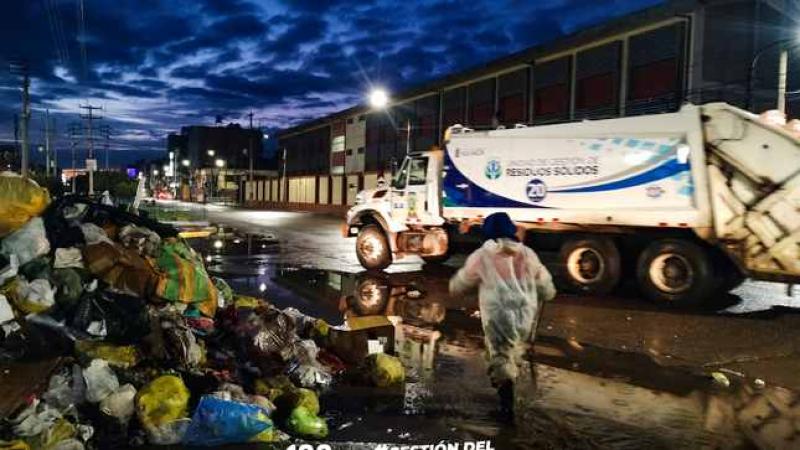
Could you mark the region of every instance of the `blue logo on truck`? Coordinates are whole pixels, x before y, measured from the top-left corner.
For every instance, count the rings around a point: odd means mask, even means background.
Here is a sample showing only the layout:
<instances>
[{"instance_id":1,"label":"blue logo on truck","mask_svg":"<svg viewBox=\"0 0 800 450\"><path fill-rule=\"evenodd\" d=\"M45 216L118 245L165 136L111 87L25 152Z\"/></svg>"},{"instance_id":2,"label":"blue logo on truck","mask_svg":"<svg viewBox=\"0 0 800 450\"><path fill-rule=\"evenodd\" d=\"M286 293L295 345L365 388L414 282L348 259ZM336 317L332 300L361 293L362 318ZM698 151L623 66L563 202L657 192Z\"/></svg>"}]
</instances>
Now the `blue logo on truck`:
<instances>
[{"instance_id":1,"label":"blue logo on truck","mask_svg":"<svg viewBox=\"0 0 800 450\"><path fill-rule=\"evenodd\" d=\"M537 203L543 201L547 194L547 187L545 183L540 179L536 178L529 181L526 186L526 194L530 201Z\"/></svg>"},{"instance_id":2,"label":"blue logo on truck","mask_svg":"<svg viewBox=\"0 0 800 450\"><path fill-rule=\"evenodd\" d=\"M487 164L485 171L486 178L491 180L498 179L501 175L502 171L500 162L496 160L490 160Z\"/></svg>"}]
</instances>

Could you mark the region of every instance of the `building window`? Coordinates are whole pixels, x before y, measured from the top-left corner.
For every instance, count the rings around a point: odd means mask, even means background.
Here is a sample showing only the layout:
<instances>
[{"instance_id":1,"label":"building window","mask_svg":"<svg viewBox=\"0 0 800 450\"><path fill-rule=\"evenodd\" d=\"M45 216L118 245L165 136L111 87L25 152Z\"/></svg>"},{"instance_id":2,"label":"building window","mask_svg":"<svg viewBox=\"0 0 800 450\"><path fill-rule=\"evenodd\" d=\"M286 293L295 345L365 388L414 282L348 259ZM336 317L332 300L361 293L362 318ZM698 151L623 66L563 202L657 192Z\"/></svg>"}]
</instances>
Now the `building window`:
<instances>
[{"instance_id":1,"label":"building window","mask_svg":"<svg viewBox=\"0 0 800 450\"><path fill-rule=\"evenodd\" d=\"M577 82L576 91L576 109L591 109L609 107L615 103L615 93L614 78L613 74L608 73L587 77L582 79Z\"/></svg>"},{"instance_id":2,"label":"building window","mask_svg":"<svg viewBox=\"0 0 800 450\"><path fill-rule=\"evenodd\" d=\"M528 115L528 96L529 70L525 68L500 76L498 80L498 119L500 123L509 126L519 123L526 123Z\"/></svg>"},{"instance_id":3,"label":"building window","mask_svg":"<svg viewBox=\"0 0 800 450\"><path fill-rule=\"evenodd\" d=\"M684 24L675 24L636 35L629 38L628 83L626 114L631 115L676 110L680 104L683 81L683 70L685 58L685 51L684 47L686 28Z\"/></svg>"},{"instance_id":4,"label":"building window","mask_svg":"<svg viewBox=\"0 0 800 450\"><path fill-rule=\"evenodd\" d=\"M361 122L365 121L365 115L362 115L358 116L358 121Z\"/></svg>"},{"instance_id":5,"label":"building window","mask_svg":"<svg viewBox=\"0 0 800 450\"><path fill-rule=\"evenodd\" d=\"M535 106L536 116L556 116L563 117L567 115L569 108L569 86L566 82L537 89Z\"/></svg>"},{"instance_id":6,"label":"building window","mask_svg":"<svg viewBox=\"0 0 800 450\"><path fill-rule=\"evenodd\" d=\"M536 65L534 71L535 88L534 93L534 119L538 122L543 122L569 119L571 84L571 57L567 56L559 59Z\"/></svg>"},{"instance_id":7,"label":"building window","mask_svg":"<svg viewBox=\"0 0 800 450\"><path fill-rule=\"evenodd\" d=\"M443 95L443 129L456 124L464 124L465 108L465 101L466 89L462 87L446 91Z\"/></svg>"},{"instance_id":8,"label":"building window","mask_svg":"<svg viewBox=\"0 0 800 450\"><path fill-rule=\"evenodd\" d=\"M676 93L677 87L677 61L673 58L668 59L647 64L632 68L630 80L629 95L630 100L645 100Z\"/></svg>"},{"instance_id":9,"label":"building window","mask_svg":"<svg viewBox=\"0 0 800 450\"><path fill-rule=\"evenodd\" d=\"M495 78L485 80L469 85L469 126L484 127L492 125L494 114Z\"/></svg>"},{"instance_id":10,"label":"building window","mask_svg":"<svg viewBox=\"0 0 800 450\"><path fill-rule=\"evenodd\" d=\"M348 118L347 121L348 124L352 124L354 123L354 119L352 118Z\"/></svg>"},{"instance_id":11,"label":"building window","mask_svg":"<svg viewBox=\"0 0 800 450\"><path fill-rule=\"evenodd\" d=\"M364 154L365 150L365 148L363 147L359 147L357 150L358 154Z\"/></svg>"},{"instance_id":12,"label":"building window","mask_svg":"<svg viewBox=\"0 0 800 450\"><path fill-rule=\"evenodd\" d=\"M596 118L617 116L619 112L618 86L619 74L621 66L621 42L617 41L580 52L577 56L575 71L575 117L580 118L591 117Z\"/></svg>"}]
</instances>

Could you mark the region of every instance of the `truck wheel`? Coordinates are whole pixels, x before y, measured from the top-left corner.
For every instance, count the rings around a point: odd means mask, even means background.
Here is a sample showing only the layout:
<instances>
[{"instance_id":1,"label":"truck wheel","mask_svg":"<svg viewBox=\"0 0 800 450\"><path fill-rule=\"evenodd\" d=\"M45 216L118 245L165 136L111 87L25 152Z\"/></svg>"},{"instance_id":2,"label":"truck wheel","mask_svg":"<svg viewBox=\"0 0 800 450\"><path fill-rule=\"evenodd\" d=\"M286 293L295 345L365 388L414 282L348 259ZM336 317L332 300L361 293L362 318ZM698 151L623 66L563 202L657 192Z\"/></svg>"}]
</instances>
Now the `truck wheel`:
<instances>
[{"instance_id":1,"label":"truck wheel","mask_svg":"<svg viewBox=\"0 0 800 450\"><path fill-rule=\"evenodd\" d=\"M687 306L698 305L711 295L714 287L713 268L708 253L699 246L691 242L677 239L666 239L653 242L643 250L639 258L637 268L637 279L643 294L649 299L656 302L674 306Z\"/></svg>"},{"instance_id":2,"label":"truck wheel","mask_svg":"<svg viewBox=\"0 0 800 450\"><path fill-rule=\"evenodd\" d=\"M601 237L588 237L569 240L562 245L559 255L559 259L564 271L564 276L571 289L579 293L594 294L606 294L612 291L618 283L621 275L621 260L619 252L614 242L609 239Z\"/></svg>"},{"instance_id":3,"label":"truck wheel","mask_svg":"<svg viewBox=\"0 0 800 450\"><path fill-rule=\"evenodd\" d=\"M359 262L365 268L371 270L380 270L389 266L392 261L391 249L386 236L380 228L376 225L368 225L360 229L356 242L356 251Z\"/></svg>"}]
</instances>

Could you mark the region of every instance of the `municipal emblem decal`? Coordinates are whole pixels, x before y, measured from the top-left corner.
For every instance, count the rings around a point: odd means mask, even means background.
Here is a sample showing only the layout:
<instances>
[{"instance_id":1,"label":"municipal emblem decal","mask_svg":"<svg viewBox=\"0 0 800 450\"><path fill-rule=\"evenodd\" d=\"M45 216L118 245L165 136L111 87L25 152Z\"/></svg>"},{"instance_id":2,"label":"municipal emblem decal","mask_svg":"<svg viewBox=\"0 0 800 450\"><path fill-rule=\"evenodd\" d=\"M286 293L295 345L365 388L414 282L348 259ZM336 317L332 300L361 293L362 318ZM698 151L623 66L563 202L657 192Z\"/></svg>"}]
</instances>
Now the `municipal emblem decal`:
<instances>
[{"instance_id":1,"label":"municipal emblem decal","mask_svg":"<svg viewBox=\"0 0 800 450\"><path fill-rule=\"evenodd\" d=\"M502 171L500 162L496 160L490 160L487 164L485 171L486 178L491 180L498 179L501 175Z\"/></svg>"}]
</instances>

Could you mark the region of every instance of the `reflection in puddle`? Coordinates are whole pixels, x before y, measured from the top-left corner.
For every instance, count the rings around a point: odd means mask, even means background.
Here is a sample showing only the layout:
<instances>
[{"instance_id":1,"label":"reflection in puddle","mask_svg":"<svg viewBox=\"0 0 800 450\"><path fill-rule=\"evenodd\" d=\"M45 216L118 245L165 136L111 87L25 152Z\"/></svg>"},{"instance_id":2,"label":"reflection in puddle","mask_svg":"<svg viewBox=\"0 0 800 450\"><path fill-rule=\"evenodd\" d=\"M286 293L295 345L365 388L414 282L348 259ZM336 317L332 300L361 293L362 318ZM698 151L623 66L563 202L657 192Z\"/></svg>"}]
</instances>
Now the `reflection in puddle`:
<instances>
[{"instance_id":1,"label":"reflection in puddle","mask_svg":"<svg viewBox=\"0 0 800 450\"><path fill-rule=\"evenodd\" d=\"M778 387L754 387L750 380L736 379L728 390L714 385L710 378L684 370L661 367L646 356L600 349L583 343L543 337L536 345L533 369L519 384L518 400L521 406L516 427L500 427L491 416L497 400L486 376L480 320L473 315L478 306L475 299L450 299L447 294L447 276L432 276L421 272L398 274L358 274L280 266L271 257L280 247L266 236L230 234L201 240L195 248L210 256L209 271L225 277L236 291L265 297L279 307L293 307L336 325L361 316L390 316L396 323L395 348L409 375L402 392L344 385L322 399L331 425L331 440L409 443L429 443L441 440L492 439L496 448L790 448L800 446L800 400L795 393Z\"/></svg>"}]
</instances>

